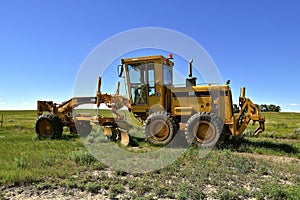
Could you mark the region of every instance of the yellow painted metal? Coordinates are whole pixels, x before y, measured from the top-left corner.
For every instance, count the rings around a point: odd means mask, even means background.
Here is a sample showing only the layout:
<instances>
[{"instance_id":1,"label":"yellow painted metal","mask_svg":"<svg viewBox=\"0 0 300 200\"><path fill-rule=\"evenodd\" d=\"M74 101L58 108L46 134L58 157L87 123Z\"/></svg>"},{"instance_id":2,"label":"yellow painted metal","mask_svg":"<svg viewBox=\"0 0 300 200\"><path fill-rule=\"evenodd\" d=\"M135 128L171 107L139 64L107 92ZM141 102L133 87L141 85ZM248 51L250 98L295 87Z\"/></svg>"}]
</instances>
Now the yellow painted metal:
<instances>
[{"instance_id":1,"label":"yellow painted metal","mask_svg":"<svg viewBox=\"0 0 300 200\"><path fill-rule=\"evenodd\" d=\"M121 143L123 146L127 146L128 145L130 141L130 137L127 131L125 131L121 130Z\"/></svg>"},{"instance_id":2,"label":"yellow painted metal","mask_svg":"<svg viewBox=\"0 0 300 200\"><path fill-rule=\"evenodd\" d=\"M119 123L124 125L123 129L130 127L125 123L124 116L117 111L125 106L139 118L145 120L151 112L161 111L165 111L178 118L182 117L187 118L193 114L199 112L213 112L223 120L225 127L229 135L239 135L243 133L250 121L258 122L259 126L256 132L257 134L264 131L264 117L259 114L258 109L249 98L245 98L245 88L241 87L241 92L239 100L241 110L235 117L233 110L232 94L229 85L229 81L223 85L215 85L211 84L201 85L189 85L178 87L174 87L173 83L165 80L165 70L173 76L173 68L174 64L172 60L161 55L147 56L123 59L119 76L124 69L127 92L129 99L119 95L119 82L117 91L115 95L109 94L102 94L100 90L101 84L101 79L99 76L96 97L79 97L73 98L61 104L57 104L50 101L37 101L38 115L42 115L46 111L57 115L65 126L74 127L74 120L68 117L75 106L88 103L95 104L99 107L101 103L106 104L112 111L115 117L105 117L98 115L96 119L89 116L78 116L78 120L87 120L104 127L104 134L108 135L112 135L112 128L117 128ZM135 78L144 78L140 85L133 85L136 83L131 83L130 78L129 66L138 64L140 63L144 64L144 71L140 73L140 77ZM121 132L121 143L125 145L129 144L129 139L128 130L120 130ZM136 101L133 97L135 93L134 89L139 89L142 100ZM181 131L185 128L185 123L181 121L178 125Z\"/></svg>"},{"instance_id":3,"label":"yellow painted metal","mask_svg":"<svg viewBox=\"0 0 300 200\"><path fill-rule=\"evenodd\" d=\"M258 114L258 109L251 101L251 100L245 97L245 88L242 86L239 102L241 109L240 113L236 116L234 116L231 90L229 86L229 81L223 85L215 85L211 84L179 87L167 86L163 84L163 69L162 64L168 65L173 70L174 63L171 60L160 55L155 56L148 56L133 58L122 59L122 63L125 67L126 79L128 87L131 88L130 77L128 69L128 65L136 63L147 63L151 62L155 63L155 83L156 95L152 96L146 96L148 101L144 104L134 105L133 99L129 99L132 106L132 111L144 120L149 115L152 110L153 105L160 105L162 109L168 111L174 116L189 116L197 112L214 112L224 121L225 129L229 131L228 134L233 135L241 135L251 120L254 122L259 122L259 127L257 130L258 133L264 130L264 117ZM183 129L185 123L180 123L180 129ZM128 91L130 98L132 95L130 89ZM176 93L184 94L177 97ZM216 97L212 97L214 93ZM199 94L205 94L203 95L197 95Z\"/></svg>"},{"instance_id":4,"label":"yellow painted metal","mask_svg":"<svg viewBox=\"0 0 300 200\"><path fill-rule=\"evenodd\" d=\"M190 116L193 112L193 107L175 107L174 109L174 113L172 113L176 116Z\"/></svg>"},{"instance_id":5,"label":"yellow painted metal","mask_svg":"<svg viewBox=\"0 0 300 200\"><path fill-rule=\"evenodd\" d=\"M106 136L111 137L112 135L112 131L110 127L103 127L103 134Z\"/></svg>"}]
</instances>

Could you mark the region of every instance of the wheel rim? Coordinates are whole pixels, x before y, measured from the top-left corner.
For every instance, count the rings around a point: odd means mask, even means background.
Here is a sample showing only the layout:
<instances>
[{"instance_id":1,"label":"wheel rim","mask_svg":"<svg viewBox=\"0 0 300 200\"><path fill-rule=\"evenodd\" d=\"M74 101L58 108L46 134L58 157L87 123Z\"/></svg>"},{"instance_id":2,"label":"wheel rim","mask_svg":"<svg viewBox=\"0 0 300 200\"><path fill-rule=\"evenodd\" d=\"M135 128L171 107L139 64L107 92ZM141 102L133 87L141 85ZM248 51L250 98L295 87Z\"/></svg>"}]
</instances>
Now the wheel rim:
<instances>
[{"instance_id":1,"label":"wheel rim","mask_svg":"<svg viewBox=\"0 0 300 200\"><path fill-rule=\"evenodd\" d=\"M40 136L45 137L51 137L52 135L52 128L51 124L48 120L44 119L42 119L38 124L38 132Z\"/></svg>"},{"instance_id":2,"label":"wheel rim","mask_svg":"<svg viewBox=\"0 0 300 200\"><path fill-rule=\"evenodd\" d=\"M150 128L150 132L151 136L152 136L157 140L163 141L163 140L167 139L170 133L170 129L167 123L163 120L156 120L152 122Z\"/></svg>"},{"instance_id":3,"label":"wheel rim","mask_svg":"<svg viewBox=\"0 0 300 200\"><path fill-rule=\"evenodd\" d=\"M216 136L216 132L214 126L209 122L205 121L201 121L196 123L193 129L193 134L197 142L201 143L202 142L208 142L212 141L215 137Z\"/></svg>"}]
</instances>

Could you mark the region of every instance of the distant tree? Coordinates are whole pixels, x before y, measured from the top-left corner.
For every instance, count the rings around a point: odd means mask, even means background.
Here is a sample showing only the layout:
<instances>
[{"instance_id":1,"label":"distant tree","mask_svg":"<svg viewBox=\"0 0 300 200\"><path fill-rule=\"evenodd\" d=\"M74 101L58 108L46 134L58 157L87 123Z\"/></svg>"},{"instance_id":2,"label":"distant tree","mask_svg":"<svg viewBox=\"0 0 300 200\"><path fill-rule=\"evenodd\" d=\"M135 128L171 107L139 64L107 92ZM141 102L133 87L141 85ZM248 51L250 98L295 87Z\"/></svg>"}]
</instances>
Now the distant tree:
<instances>
[{"instance_id":1,"label":"distant tree","mask_svg":"<svg viewBox=\"0 0 300 200\"><path fill-rule=\"evenodd\" d=\"M271 104L256 104L254 105L258 108L259 112L279 112L281 111L281 107L277 105ZM234 113L238 113L240 110L239 106L237 104L233 104L233 111Z\"/></svg>"},{"instance_id":2,"label":"distant tree","mask_svg":"<svg viewBox=\"0 0 300 200\"><path fill-rule=\"evenodd\" d=\"M275 112L276 108L277 107L273 104L270 104L268 107L269 112Z\"/></svg>"},{"instance_id":3,"label":"distant tree","mask_svg":"<svg viewBox=\"0 0 300 200\"><path fill-rule=\"evenodd\" d=\"M261 111L264 112L269 112L269 110L268 105L264 104L261 104L261 108L262 106Z\"/></svg>"},{"instance_id":4,"label":"distant tree","mask_svg":"<svg viewBox=\"0 0 300 200\"><path fill-rule=\"evenodd\" d=\"M281 108L282 107L272 104L268 104L270 105L265 104L261 104L259 105L255 105L258 106L260 112L280 112Z\"/></svg>"}]
</instances>

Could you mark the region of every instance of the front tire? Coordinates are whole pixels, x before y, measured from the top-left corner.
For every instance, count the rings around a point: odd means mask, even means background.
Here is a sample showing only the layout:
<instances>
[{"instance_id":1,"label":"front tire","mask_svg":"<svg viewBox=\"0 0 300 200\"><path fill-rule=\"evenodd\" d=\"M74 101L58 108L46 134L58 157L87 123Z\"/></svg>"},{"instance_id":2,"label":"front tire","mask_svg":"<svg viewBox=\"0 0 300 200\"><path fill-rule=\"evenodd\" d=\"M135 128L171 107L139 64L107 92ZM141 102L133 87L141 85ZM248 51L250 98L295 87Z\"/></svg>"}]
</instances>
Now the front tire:
<instances>
[{"instance_id":1,"label":"front tire","mask_svg":"<svg viewBox=\"0 0 300 200\"><path fill-rule=\"evenodd\" d=\"M160 112L155 112L149 115L147 119L145 120L144 125L144 131L145 139L150 143L156 145L166 145L173 139L176 134L178 130L178 126L174 118L168 113L164 111L158 111Z\"/></svg>"},{"instance_id":2,"label":"front tire","mask_svg":"<svg viewBox=\"0 0 300 200\"><path fill-rule=\"evenodd\" d=\"M36 132L39 138L45 138L56 139L61 137L62 136L63 128L61 121L56 115L52 114L48 114L40 116L36 122L36 127L35 125Z\"/></svg>"},{"instance_id":3,"label":"front tire","mask_svg":"<svg viewBox=\"0 0 300 200\"><path fill-rule=\"evenodd\" d=\"M223 128L223 124L222 120L215 115L216 114L205 112L195 113L186 123L185 133L186 139L189 145L193 145L205 148L211 148L215 146L219 140L220 137L222 133Z\"/></svg>"}]
</instances>

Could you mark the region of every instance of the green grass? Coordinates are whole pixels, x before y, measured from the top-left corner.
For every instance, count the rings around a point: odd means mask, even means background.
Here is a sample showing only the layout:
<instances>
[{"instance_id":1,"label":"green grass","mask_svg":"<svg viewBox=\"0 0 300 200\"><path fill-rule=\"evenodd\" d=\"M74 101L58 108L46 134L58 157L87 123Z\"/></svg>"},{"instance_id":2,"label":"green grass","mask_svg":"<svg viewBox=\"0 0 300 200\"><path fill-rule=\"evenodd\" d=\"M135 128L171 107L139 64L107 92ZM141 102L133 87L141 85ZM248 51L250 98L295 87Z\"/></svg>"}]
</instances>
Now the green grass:
<instances>
[{"instance_id":1,"label":"green grass","mask_svg":"<svg viewBox=\"0 0 300 200\"><path fill-rule=\"evenodd\" d=\"M276 138L293 139L300 139L300 113L282 113L262 112L264 113L260 113L265 116L266 120L265 124L266 128L264 132L259 135L262 137ZM250 134L253 133L254 129L250 124L245 132Z\"/></svg>"},{"instance_id":2,"label":"green grass","mask_svg":"<svg viewBox=\"0 0 300 200\"><path fill-rule=\"evenodd\" d=\"M5 197L5 188L23 185L33 185L37 191L51 188L54 189L58 187L75 188L93 193L103 193L108 198L137 199L141 197L145 199L204 199L209 197L217 199L245 199L249 198L264 199L298 199L300 192L299 154L300 148L299 140L292 137L285 139L285 135L293 134L299 125L300 114L272 113L266 113L266 132L258 138L248 137L234 141L222 149L214 149L205 158L199 159L199 150L195 148L190 148L174 162L163 169L143 174L132 174L112 169L98 161L87 152L79 137L73 136L65 132L62 139L56 140L38 140L34 130L36 111L0 111L0 114L4 113L4 125L0 130L0 187L0 199ZM143 152L153 148L141 141L142 147L136 153ZM97 140L97 135L90 135L87 140ZM275 138L268 135L271 130L275 132ZM125 151L127 147L122 147Z\"/></svg>"},{"instance_id":3,"label":"green grass","mask_svg":"<svg viewBox=\"0 0 300 200\"><path fill-rule=\"evenodd\" d=\"M85 148L78 137L67 135L66 134L62 140L38 140L34 131L34 125L36 118L35 112L31 111L20 111L16 112L10 111L0 112L4 114L4 126L0 130L0 150L1 154L0 163L0 183L10 184L17 183L23 183L37 181L46 176L65 176L70 170L74 172L80 167L74 167L74 161L68 158L70 152Z\"/></svg>"}]
</instances>

